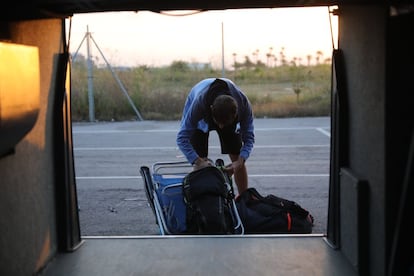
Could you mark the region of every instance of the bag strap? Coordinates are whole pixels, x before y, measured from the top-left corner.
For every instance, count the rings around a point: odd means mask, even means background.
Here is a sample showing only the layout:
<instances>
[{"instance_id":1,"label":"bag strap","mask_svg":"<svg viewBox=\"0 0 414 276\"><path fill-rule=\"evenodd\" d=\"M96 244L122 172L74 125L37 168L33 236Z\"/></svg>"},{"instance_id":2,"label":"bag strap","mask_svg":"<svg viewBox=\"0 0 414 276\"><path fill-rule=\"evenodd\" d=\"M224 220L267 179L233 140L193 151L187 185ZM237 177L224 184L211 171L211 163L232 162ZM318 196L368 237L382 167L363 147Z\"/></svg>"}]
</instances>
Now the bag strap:
<instances>
[{"instance_id":1,"label":"bag strap","mask_svg":"<svg viewBox=\"0 0 414 276\"><path fill-rule=\"evenodd\" d=\"M294 202L276 196L271 194L267 196L266 197L262 195L253 187L249 188L241 195L246 202L262 202L272 206L275 206L280 208L287 209L291 208L295 206Z\"/></svg>"},{"instance_id":2,"label":"bag strap","mask_svg":"<svg viewBox=\"0 0 414 276\"><path fill-rule=\"evenodd\" d=\"M250 187L241 194L238 198L239 200L243 199L245 202L258 201L264 201L265 199L254 187Z\"/></svg>"}]
</instances>

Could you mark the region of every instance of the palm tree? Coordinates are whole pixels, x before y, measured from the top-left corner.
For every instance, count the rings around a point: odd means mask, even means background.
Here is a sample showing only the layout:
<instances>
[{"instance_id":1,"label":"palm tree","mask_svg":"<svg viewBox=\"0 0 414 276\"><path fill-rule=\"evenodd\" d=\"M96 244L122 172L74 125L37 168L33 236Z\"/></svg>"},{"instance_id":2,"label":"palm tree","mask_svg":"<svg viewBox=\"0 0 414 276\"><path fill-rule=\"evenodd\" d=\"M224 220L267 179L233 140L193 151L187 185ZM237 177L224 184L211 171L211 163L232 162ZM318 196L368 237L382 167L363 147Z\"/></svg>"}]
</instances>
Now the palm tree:
<instances>
[{"instance_id":1,"label":"palm tree","mask_svg":"<svg viewBox=\"0 0 414 276\"><path fill-rule=\"evenodd\" d=\"M244 66L247 68L249 68L253 66L253 62L250 60L249 56L246 55L245 57Z\"/></svg>"},{"instance_id":2,"label":"palm tree","mask_svg":"<svg viewBox=\"0 0 414 276\"><path fill-rule=\"evenodd\" d=\"M258 61L259 49L256 49L252 54L254 57L254 61L257 65Z\"/></svg>"},{"instance_id":3,"label":"palm tree","mask_svg":"<svg viewBox=\"0 0 414 276\"><path fill-rule=\"evenodd\" d=\"M283 47L281 47L281 51L279 52L281 65L286 65L286 64L285 53L284 55L285 48Z\"/></svg>"},{"instance_id":4,"label":"palm tree","mask_svg":"<svg viewBox=\"0 0 414 276\"><path fill-rule=\"evenodd\" d=\"M309 53L306 57L307 57L307 66L310 66L310 64L312 57Z\"/></svg>"},{"instance_id":5,"label":"palm tree","mask_svg":"<svg viewBox=\"0 0 414 276\"><path fill-rule=\"evenodd\" d=\"M270 67L270 61L272 56L273 56L272 52L273 48L271 47L269 47L269 51L270 52L266 53L266 61L267 67Z\"/></svg>"},{"instance_id":6,"label":"palm tree","mask_svg":"<svg viewBox=\"0 0 414 276\"><path fill-rule=\"evenodd\" d=\"M235 53L232 54L233 58L233 65L235 71L237 68L237 63L236 58L237 54Z\"/></svg>"},{"instance_id":7,"label":"palm tree","mask_svg":"<svg viewBox=\"0 0 414 276\"><path fill-rule=\"evenodd\" d=\"M298 65L297 64L298 57L297 59L297 57L293 57L291 64L294 66Z\"/></svg>"},{"instance_id":8,"label":"palm tree","mask_svg":"<svg viewBox=\"0 0 414 276\"><path fill-rule=\"evenodd\" d=\"M316 54L316 62L318 66L323 55L323 52L321 51L317 51Z\"/></svg>"}]
</instances>

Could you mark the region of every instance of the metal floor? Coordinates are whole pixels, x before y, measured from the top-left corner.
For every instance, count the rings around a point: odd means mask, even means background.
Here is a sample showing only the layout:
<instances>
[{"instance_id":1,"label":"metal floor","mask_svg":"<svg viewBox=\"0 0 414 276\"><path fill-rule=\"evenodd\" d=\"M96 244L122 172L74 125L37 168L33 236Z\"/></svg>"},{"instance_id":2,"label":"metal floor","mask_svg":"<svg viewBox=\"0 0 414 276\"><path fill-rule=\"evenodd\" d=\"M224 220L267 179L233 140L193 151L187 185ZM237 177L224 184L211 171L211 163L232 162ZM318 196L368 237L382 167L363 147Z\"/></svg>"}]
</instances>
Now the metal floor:
<instances>
[{"instance_id":1,"label":"metal floor","mask_svg":"<svg viewBox=\"0 0 414 276\"><path fill-rule=\"evenodd\" d=\"M340 252L330 247L322 235L305 235L301 236L283 235L245 235L243 236L168 236L124 237L83 237L83 243L75 252L60 254L43 270L42 275L77 276L98 276L149 275L192 275L212 275L216 276L227 275L247 276L258 275L302 275L307 276L311 275L348 276L357 274L348 261Z\"/></svg>"}]
</instances>

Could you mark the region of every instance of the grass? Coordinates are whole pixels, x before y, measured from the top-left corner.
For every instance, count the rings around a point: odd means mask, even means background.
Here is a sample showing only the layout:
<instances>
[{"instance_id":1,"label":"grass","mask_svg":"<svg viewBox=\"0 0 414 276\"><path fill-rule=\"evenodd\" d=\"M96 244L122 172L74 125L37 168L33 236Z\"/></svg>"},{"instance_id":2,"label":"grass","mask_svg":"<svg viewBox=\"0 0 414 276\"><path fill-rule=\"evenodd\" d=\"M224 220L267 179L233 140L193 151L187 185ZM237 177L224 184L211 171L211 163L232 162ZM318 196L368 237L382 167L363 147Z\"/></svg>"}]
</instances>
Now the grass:
<instances>
[{"instance_id":1,"label":"grass","mask_svg":"<svg viewBox=\"0 0 414 276\"><path fill-rule=\"evenodd\" d=\"M249 98L255 117L266 117L270 118L285 117L320 116L328 116L330 111L330 82L331 76L330 63L311 66L283 66L272 68L263 67L239 69L235 71L228 72L226 77L233 80ZM145 120L176 120L180 118L185 99L192 86L206 77L221 77L221 70L215 70L208 68L195 70L190 68L185 62L174 62L170 67L152 68L144 66L133 68L116 69L116 73L136 107ZM124 93L108 69L93 66L93 82L94 116L96 120L105 121L114 120L118 121L138 119L135 112ZM86 62L78 59L72 66L72 121L89 121L88 78Z\"/></svg>"}]
</instances>

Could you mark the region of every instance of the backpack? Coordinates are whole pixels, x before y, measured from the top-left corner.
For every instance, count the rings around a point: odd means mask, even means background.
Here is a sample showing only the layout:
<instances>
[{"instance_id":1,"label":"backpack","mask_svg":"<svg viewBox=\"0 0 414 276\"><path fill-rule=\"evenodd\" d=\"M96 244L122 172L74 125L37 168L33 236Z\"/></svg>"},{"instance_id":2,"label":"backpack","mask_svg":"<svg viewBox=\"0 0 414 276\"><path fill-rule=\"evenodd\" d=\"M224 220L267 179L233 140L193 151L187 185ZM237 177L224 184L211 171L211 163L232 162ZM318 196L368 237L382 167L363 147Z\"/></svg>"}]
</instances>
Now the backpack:
<instances>
[{"instance_id":1,"label":"backpack","mask_svg":"<svg viewBox=\"0 0 414 276\"><path fill-rule=\"evenodd\" d=\"M249 188L236 199L236 205L246 234L285 234L289 233L294 234L307 234L312 233L313 221L313 217L307 210L303 208L296 202L270 194L266 196L262 196L255 188Z\"/></svg>"},{"instance_id":2,"label":"backpack","mask_svg":"<svg viewBox=\"0 0 414 276\"><path fill-rule=\"evenodd\" d=\"M213 166L210 166L197 170L191 172L184 177L182 185L184 202L186 207L186 234L232 234L235 232L232 213L232 199L234 202L234 195L231 187L223 172L217 167Z\"/></svg>"}]
</instances>

